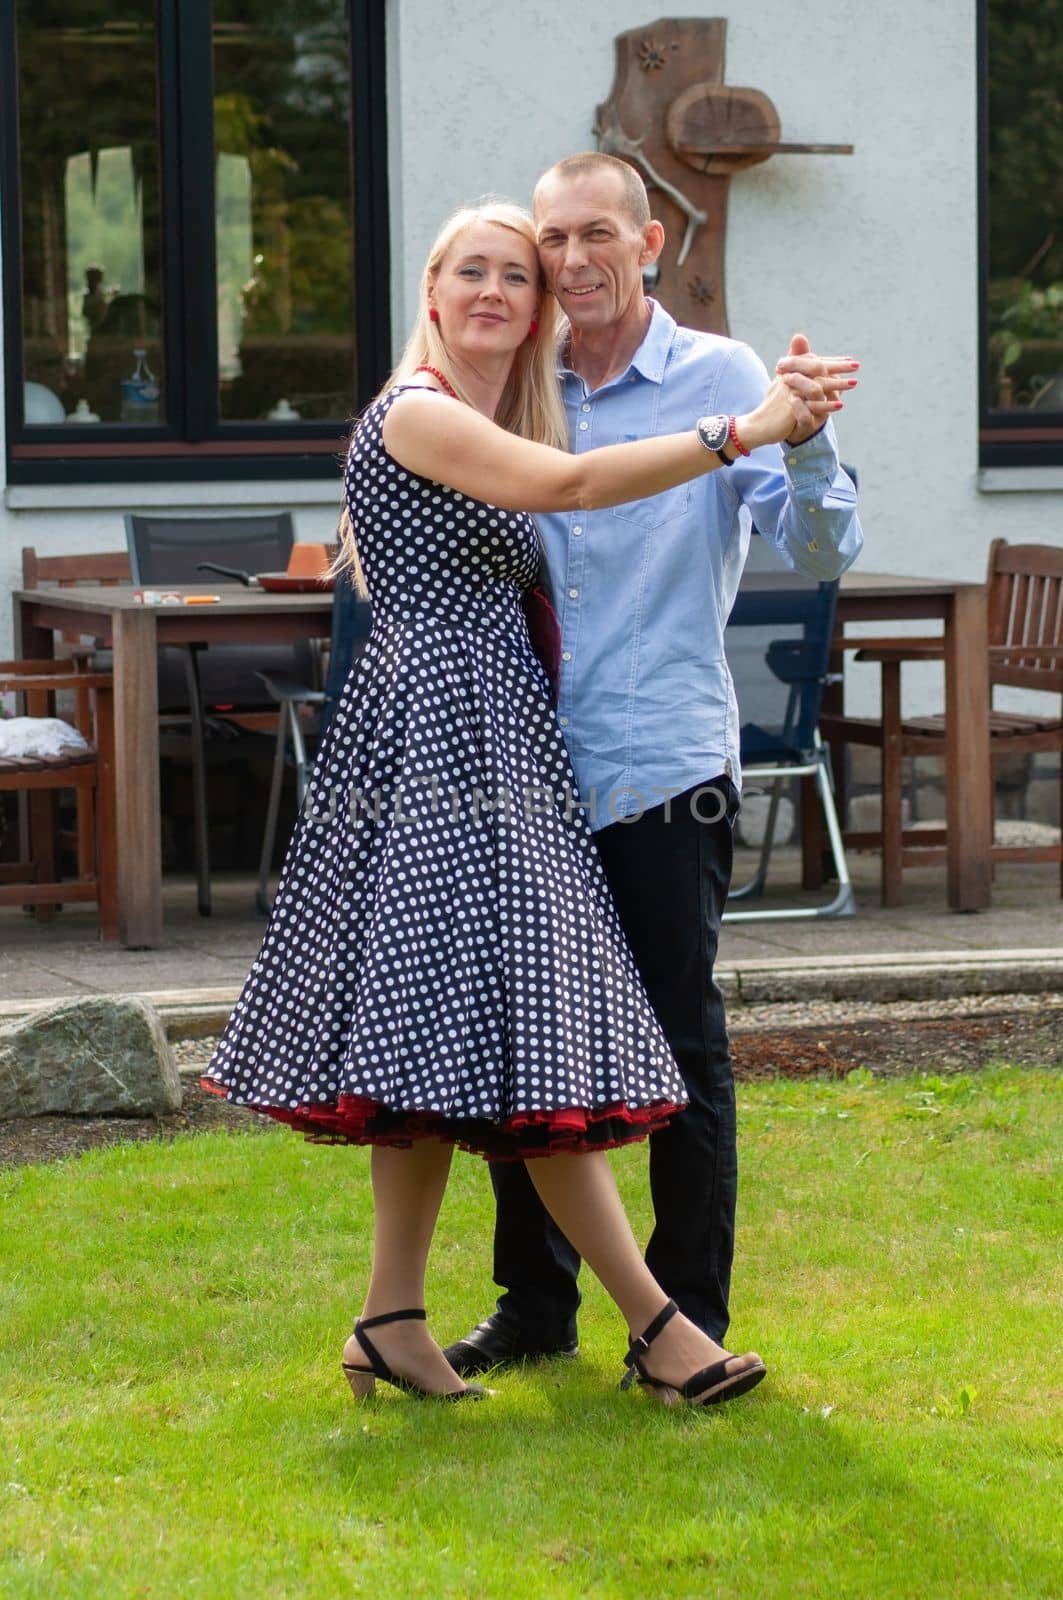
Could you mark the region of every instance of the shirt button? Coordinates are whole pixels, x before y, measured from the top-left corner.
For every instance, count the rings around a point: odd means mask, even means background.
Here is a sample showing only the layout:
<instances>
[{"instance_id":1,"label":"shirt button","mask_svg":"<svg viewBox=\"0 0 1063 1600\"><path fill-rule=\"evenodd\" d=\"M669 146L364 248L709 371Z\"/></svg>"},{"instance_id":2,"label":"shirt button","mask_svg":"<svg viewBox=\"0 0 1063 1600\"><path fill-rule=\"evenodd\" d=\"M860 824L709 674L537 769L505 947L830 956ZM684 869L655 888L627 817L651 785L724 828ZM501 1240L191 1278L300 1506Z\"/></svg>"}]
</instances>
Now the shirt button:
<instances>
[{"instance_id":1,"label":"shirt button","mask_svg":"<svg viewBox=\"0 0 1063 1600\"><path fill-rule=\"evenodd\" d=\"M558 718L559 725L562 727L567 727L569 724L569 719L563 716Z\"/></svg>"},{"instance_id":2,"label":"shirt button","mask_svg":"<svg viewBox=\"0 0 1063 1600\"><path fill-rule=\"evenodd\" d=\"M578 588L570 588L568 592L568 596L573 599L579 597L579 592Z\"/></svg>"},{"instance_id":3,"label":"shirt button","mask_svg":"<svg viewBox=\"0 0 1063 1600\"><path fill-rule=\"evenodd\" d=\"M581 407L582 412L587 413L591 412L591 407L590 403L583 403Z\"/></svg>"},{"instance_id":4,"label":"shirt button","mask_svg":"<svg viewBox=\"0 0 1063 1600\"><path fill-rule=\"evenodd\" d=\"M572 653L569 651L562 651L562 660L567 662L572 660Z\"/></svg>"},{"instance_id":5,"label":"shirt button","mask_svg":"<svg viewBox=\"0 0 1063 1600\"><path fill-rule=\"evenodd\" d=\"M582 525L577 525L572 528L573 537L582 535L583 531Z\"/></svg>"},{"instance_id":6,"label":"shirt button","mask_svg":"<svg viewBox=\"0 0 1063 1600\"><path fill-rule=\"evenodd\" d=\"M791 465L795 464L797 458L792 454L791 454L786 457L787 464Z\"/></svg>"},{"instance_id":7,"label":"shirt button","mask_svg":"<svg viewBox=\"0 0 1063 1600\"><path fill-rule=\"evenodd\" d=\"M580 421L578 426L580 431L587 431L589 427L589 423L585 421Z\"/></svg>"}]
</instances>

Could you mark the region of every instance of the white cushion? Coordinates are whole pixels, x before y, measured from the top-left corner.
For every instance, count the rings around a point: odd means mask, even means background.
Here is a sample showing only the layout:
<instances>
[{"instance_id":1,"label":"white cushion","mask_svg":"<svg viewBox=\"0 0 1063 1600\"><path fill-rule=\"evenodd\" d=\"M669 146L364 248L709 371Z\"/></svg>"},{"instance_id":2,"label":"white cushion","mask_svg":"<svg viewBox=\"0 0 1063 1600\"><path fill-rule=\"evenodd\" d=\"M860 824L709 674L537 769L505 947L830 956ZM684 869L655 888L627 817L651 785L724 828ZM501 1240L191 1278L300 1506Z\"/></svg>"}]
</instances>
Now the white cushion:
<instances>
[{"instance_id":1,"label":"white cushion","mask_svg":"<svg viewBox=\"0 0 1063 1600\"><path fill-rule=\"evenodd\" d=\"M77 729L61 719L36 717L0 718L0 758L49 758L64 757L89 751L91 747Z\"/></svg>"}]
</instances>

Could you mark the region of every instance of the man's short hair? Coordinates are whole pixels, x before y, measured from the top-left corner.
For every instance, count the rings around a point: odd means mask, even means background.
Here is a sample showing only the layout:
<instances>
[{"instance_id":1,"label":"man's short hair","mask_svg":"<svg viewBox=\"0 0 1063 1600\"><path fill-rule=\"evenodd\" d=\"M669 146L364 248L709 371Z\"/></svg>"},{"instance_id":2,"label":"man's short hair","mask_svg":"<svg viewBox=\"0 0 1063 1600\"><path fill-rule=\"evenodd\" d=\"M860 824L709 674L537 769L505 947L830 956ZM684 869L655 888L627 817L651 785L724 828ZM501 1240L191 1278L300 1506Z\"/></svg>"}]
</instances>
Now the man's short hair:
<instances>
[{"instance_id":1,"label":"man's short hair","mask_svg":"<svg viewBox=\"0 0 1063 1600\"><path fill-rule=\"evenodd\" d=\"M554 164L538 181L535 187L536 195L542 184L551 178L570 179L594 173L611 172L619 179L624 207L634 225L641 230L651 221L652 215L645 184L641 176L631 165L613 156L598 152L585 152L566 157Z\"/></svg>"}]
</instances>

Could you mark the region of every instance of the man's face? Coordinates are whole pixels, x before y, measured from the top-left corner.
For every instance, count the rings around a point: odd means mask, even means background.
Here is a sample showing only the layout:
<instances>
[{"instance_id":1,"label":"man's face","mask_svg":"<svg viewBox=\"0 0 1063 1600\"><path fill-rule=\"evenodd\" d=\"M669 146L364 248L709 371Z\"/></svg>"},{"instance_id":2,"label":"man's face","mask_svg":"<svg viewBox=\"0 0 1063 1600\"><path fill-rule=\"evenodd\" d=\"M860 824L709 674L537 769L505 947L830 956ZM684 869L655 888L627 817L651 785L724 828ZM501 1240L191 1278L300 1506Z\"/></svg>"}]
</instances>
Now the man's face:
<instances>
[{"instance_id":1,"label":"man's face","mask_svg":"<svg viewBox=\"0 0 1063 1600\"><path fill-rule=\"evenodd\" d=\"M644 230L637 226L626 209L621 181L611 172L592 172L569 178L547 178L536 190L535 211L540 258L548 284L575 329L588 332L609 327L643 300L642 268L657 257L663 244L663 230L654 222Z\"/></svg>"}]
</instances>

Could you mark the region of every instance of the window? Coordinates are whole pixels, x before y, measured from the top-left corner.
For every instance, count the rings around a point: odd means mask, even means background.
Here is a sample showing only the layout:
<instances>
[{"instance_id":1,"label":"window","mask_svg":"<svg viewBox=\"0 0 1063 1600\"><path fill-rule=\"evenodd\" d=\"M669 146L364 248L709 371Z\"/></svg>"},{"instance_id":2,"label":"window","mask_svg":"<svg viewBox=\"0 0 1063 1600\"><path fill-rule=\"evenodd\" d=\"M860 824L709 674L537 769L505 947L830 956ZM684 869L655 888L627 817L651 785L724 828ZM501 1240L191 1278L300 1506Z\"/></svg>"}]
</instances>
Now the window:
<instances>
[{"instance_id":1,"label":"window","mask_svg":"<svg viewBox=\"0 0 1063 1600\"><path fill-rule=\"evenodd\" d=\"M350 414L376 389L389 363L382 0L151 0L17 0L0 22L3 165L3 226L9 481L26 483L187 477L294 476L333 473Z\"/></svg>"},{"instance_id":2,"label":"window","mask_svg":"<svg viewBox=\"0 0 1063 1600\"><path fill-rule=\"evenodd\" d=\"M984 466L1063 463L1063 0L982 0L982 288L981 458Z\"/></svg>"}]
</instances>

